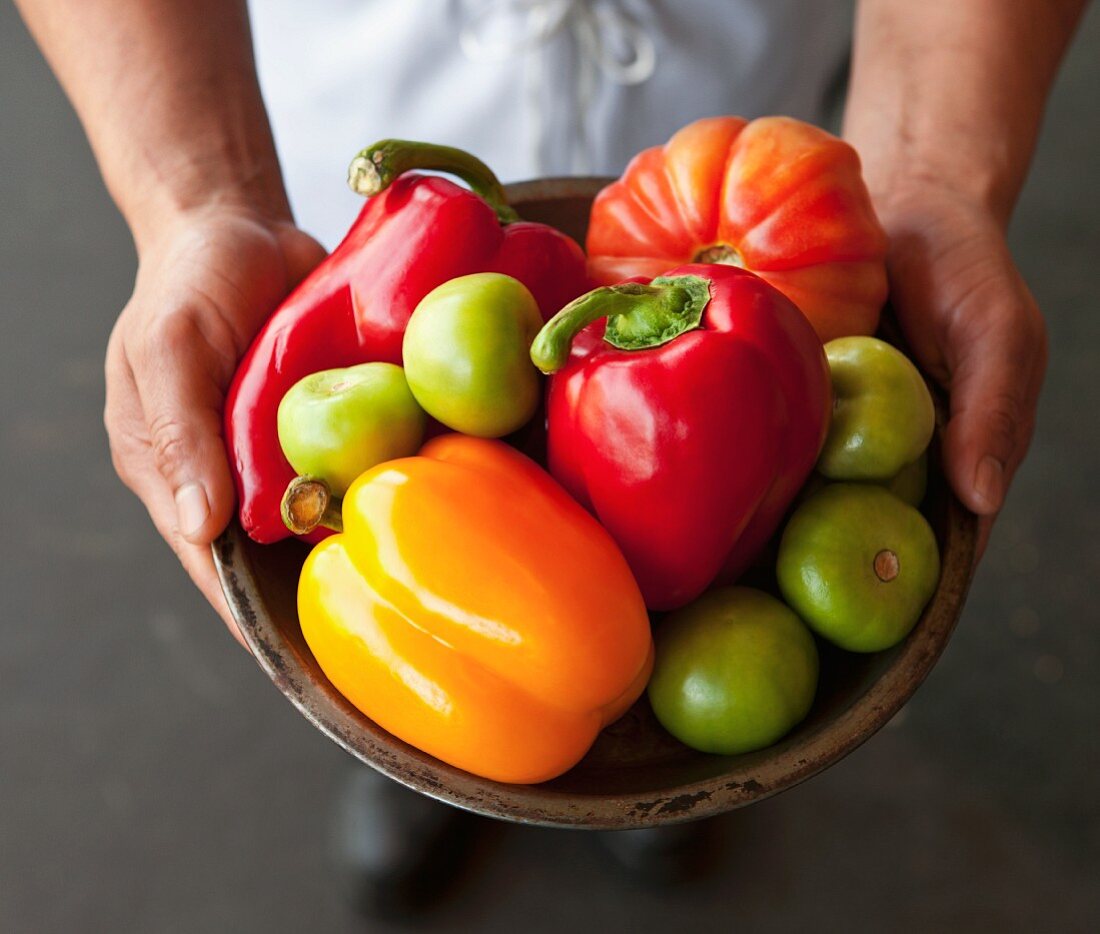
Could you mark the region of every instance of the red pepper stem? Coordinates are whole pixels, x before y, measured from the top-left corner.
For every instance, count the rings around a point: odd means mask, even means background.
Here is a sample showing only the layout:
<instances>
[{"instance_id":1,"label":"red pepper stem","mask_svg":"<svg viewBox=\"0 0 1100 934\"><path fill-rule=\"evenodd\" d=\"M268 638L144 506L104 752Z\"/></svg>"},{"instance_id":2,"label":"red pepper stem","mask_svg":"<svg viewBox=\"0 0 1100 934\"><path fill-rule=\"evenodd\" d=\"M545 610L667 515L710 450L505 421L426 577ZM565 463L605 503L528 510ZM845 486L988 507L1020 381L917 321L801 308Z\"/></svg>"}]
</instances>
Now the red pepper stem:
<instances>
[{"instance_id":1,"label":"red pepper stem","mask_svg":"<svg viewBox=\"0 0 1100 934\"><path fill-rule=\"evenodd\" d=\"M698 276L657 277L649 284L629 282L614 286L598 288L581 296L562 309L544 325L532 344L530 355L535 367L549 375L564 367L569 357L573 340L581 330L600 318L608 317L604 340L621 350L633 351L656 347L668 342L686 331L700 327L703 313L710 297L708 280Z\"/></svg>"},{"instance_id":2,"label":"red pepper stem","mask_svg":"<svg viewBox=\"0 0 1100 934\"><path fill-rule=\"evenodd\" d=\"M295 535L306 535L321 526L337 532L343 532L343 526L341 510L342 502L338 497L333 496L328 485L322 480L305 476L298 476L291 481L281 501L281 513L284 524Z\"/></svg>"},{"instance_id":3,"label":"red pepper stem","mask_svg":"<svg viewBox=\"0 0 1100 934\"><path fill-rule=\"evenodd\" d=\"M493 172L475 156L457 148L422 142L388 139L378 142L362 150L351 162L348 175L348 184L356 193L368 197L379 194L404 172L417 169L444 172L457 176L469 185L472 190L490 205L503 225L519 219L518 214L508 203L503 187Z\"/></svg>"}]
</instances>

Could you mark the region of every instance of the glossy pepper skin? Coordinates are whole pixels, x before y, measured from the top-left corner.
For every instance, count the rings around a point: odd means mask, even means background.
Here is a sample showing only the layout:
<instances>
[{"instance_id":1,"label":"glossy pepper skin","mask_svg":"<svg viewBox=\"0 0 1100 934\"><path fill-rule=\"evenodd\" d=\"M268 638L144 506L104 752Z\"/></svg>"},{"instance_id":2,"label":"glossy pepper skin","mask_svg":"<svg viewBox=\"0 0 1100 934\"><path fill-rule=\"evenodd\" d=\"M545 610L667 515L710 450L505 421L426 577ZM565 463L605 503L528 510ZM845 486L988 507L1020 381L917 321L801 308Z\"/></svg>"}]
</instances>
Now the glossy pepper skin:
<instances>
[{"instance_id":1,"label":"glossy pepper skin","mask_svg":"<svg viewBox=\"0 0 1100 934\"><path fill-rule=\"evenodd\" d=\"M717 578L732 580L747 568L776 529L788 504L810 474L828 428L831 392L824 350L808 322L793 304L756 275L734 267L696 264L677 267L651 283L631 283L597 290L575 301L545 326L532 347L532 357L542 370L553 373L548 394L548 439L550 472L609 529L631 565L650 610L671 610L689 603ZM678 282L703 282L701 316L674 337L658 306L690 307L692 299L674 294ZM654 321L666 341L644 349L621 349L605 340L613 326L632 343L641 343ZM612 312L607 328L597 317Z\"/></svg>"},{"instance_id":2,"label":"glossy pepper skin","mask_svg":"<svg viewBox=\"0 0 1100 934\"><path fill-rule=\"evenodd\" d=\"M276 430L278 403L293 384L313 372L377 361L400 364L404 329L419 300L446 280L476 272L497 271L515 277L532 292L546 317L589 286L579 245L546 225L518 221L493 174L482 164L459 150L386 140L365 151L353 162L350 181L358 192L372 194L342 243L300 284L266 322L239 365L227 397L224 421L229 459L237 490L241 525L254 540L268 544L290 535L280 519L279 502L295 473L281 452ZM480 194L439 177L402 173L408 168L436 168L461 174Z\"/></svg>"},{"instance_id":3,"label":"glossy pepper skin","mask_svg":"<svg viewBox=\"0 0 1100 934\"><path fill-rule=\"evenodd\" d=\"M451 434L432 439L418 455L376 466L354 482L342 504L343 533L326 539L312 550L301 573L297 603L304 637L328 678L363 713L406 742L459 768L502 782L527 783L547 780L571 768L591 746L599 730L622 715L645 688L653 663L652 641L643 599L620 552L606 532L542 468L502 442Z\"/></svg>"},{"instance_id":4,"label":"glossy pepper skin","mask_svg":"<svg viewBox=\"0 0 1100 934\"><path fill-rule=\"evenodd\" d=\"M811 321L823 342L845 335L874 333L888 291L884 260L888 241L873 211L856 152L849 145L810 124L784 117L767 117L748 122L735 116L704 118L681 129L663 146L644 151L631 162L621 179L600 192L593 205L586 247L591 274L598 283L611 284L635 276L651 277L676 264L687 262L723 262L751 269L790 298Z\"/></svg>"}]
</instances>

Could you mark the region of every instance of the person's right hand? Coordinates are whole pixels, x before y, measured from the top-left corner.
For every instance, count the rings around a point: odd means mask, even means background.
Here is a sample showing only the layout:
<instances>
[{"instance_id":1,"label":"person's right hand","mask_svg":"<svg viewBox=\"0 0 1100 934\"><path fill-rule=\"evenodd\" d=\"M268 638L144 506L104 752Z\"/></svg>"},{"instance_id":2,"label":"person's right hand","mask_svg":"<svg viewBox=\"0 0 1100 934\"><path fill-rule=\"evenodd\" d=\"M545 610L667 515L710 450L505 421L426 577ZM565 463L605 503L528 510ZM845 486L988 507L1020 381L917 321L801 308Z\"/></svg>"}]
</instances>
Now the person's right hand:
<instances>
[{"instance_id":1,"label":"person's right hand","mask_svg":"<svg viewBox=\"0 0 1100 934\"><path fill-rule=\"evenodd\" d=\"M105 422L114 466L123 482L142 500L160 534L169 543L192 578L240 642L217 578L209 546L231 518L235 500L222 433L222 411L225 394L241 356L270 312L325 255L319 244L288 221L274 221L247 209L218 205L185 211L141 245L135 291L115 324L107 349Z\"/></svg>"}]
</instances>

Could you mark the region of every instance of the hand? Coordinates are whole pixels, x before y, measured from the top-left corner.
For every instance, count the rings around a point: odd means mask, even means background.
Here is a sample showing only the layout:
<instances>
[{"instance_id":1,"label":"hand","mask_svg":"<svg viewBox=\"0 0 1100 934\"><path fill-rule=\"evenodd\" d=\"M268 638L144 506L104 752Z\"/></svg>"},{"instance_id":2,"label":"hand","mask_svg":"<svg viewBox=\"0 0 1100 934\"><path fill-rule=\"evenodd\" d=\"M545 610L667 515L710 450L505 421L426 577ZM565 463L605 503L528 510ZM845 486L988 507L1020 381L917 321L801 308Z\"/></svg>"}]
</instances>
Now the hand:
<instances>
[{"instance_id":1,"label":"hand","mask_svg":"<svg viewBox=\"0 0 1100 934\"><path fill-rule=\"evenodd\" d=\"M287 221L274 221L242 208L215 206L187 211L142 245L134 292L114 327L107 349L105 422L114 466L121 479L144 503L158 531L171 546L190 575L238 640L242 641L220 588L209 546L230 520L235 499L222 436L223 399L238 362L266 317L297 282L325 256L322 247Z\"/></svg>"},{"instance_id":2,"label":"hand","mask_svg":"<svg viewBox=\"0 0 1100 934\"><path fill-rule=\"evenodd\" d=\"M994 519L1002 506L1014 474L1025 456L1034 428L1037 402L1047 362L1047 339L1044 321L1008 250L1002 224L992 211L965 197L931 183L876 204L891 241L888 266L892 302L909 345L924 368L950 392L950 413L943 450L948 479L961 501L981 517L978 556L984 551Z\"/></svg>"}]
</instances>

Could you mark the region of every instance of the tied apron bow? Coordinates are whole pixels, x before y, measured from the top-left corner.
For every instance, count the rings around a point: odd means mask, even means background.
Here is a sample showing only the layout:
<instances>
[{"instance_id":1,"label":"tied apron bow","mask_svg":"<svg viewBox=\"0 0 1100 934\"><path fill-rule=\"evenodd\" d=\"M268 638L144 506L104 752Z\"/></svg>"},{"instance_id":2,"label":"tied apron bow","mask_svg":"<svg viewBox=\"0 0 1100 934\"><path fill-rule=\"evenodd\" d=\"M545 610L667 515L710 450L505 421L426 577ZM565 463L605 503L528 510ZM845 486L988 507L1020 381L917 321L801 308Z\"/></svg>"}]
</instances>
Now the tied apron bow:
<instances>
[{"instance_id":1,"label":"tied apron bow","mask_svg":"<svg viewBox=\"0 0 1100 934\"><path fill-rule=\"evenodd\" d=\"M591 173L594 159L588 120L599 77L620 86L634 86L651 78L656 66L656 46L642 24L617 0L459 0L459 43L464 56L475 62L496 62L524 58L525 94L529 113L532 160L541 176L547 174L548 127L544 107L552 84L570 83L571 101L567 121L570 138L568 158L571 170L579 174ZM553 72L548 47L561 37L569 42L576 64L569 75Z\"/></svg>"}]
</instances>

